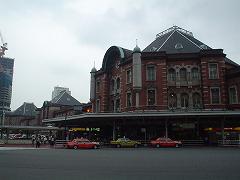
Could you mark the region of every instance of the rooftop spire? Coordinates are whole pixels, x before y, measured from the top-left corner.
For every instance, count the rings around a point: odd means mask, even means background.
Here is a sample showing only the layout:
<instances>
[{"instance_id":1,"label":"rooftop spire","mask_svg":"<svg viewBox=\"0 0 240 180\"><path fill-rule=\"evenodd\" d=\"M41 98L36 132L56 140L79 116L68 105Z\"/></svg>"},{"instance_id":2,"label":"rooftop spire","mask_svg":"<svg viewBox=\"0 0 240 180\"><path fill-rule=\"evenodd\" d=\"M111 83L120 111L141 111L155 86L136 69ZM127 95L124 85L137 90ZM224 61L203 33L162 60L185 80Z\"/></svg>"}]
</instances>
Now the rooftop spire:
<instances>
[{"instance_id":1,"label":"rooftop spire","mask_svg":"<svg viewBox=\"0 0 240 180\"><path fill-rule=\"evenodd\" d=\"M95 59L94 61L94 66L91 71L91 73L95 73L97 71L95 67Z\"/></svg>"}]
</instances>

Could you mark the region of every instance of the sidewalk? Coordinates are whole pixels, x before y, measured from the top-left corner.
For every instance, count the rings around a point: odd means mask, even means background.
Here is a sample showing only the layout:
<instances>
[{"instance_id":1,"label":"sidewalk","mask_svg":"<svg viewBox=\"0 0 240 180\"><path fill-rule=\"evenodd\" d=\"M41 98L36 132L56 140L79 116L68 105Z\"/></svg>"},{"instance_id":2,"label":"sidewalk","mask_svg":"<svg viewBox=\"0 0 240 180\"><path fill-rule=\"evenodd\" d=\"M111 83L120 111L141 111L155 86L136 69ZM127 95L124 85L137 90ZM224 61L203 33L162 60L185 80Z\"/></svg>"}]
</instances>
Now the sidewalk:
<instances>
[{"instance_id":1,"label":"sidewalk","mask_svg":"<svg viewBox=\"0 0 240 180\"><path fill-rule=\"evenodd\" d=\"M30 144L0 144L0 147L22 147L26 148L26 147L30 148L34 148L37 146ZM51 145L47 144L42 144L41 143L40 148L53 148L49 146Z\"/></svg>"}]
</instances>

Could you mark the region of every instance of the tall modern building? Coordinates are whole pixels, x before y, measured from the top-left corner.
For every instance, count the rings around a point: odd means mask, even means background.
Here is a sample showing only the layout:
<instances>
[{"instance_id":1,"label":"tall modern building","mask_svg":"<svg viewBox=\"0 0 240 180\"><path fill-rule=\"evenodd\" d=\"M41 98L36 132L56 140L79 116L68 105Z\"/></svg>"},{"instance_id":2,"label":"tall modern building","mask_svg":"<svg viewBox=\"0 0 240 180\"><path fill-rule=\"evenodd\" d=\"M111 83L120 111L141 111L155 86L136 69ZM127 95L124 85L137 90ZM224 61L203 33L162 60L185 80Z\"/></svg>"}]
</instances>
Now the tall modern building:
<instances>
[{"instance_id":1,"label":"tall modern building","mask_svg":"<svg viewBox=\"0 0 240 180\"><path fill-rule=\"evenodd\" d=\"M64 91L67 92L70 96L71 94L71 90L70 92L69 88L61 87L57 86L55 87L54 88L54 89L52 93L52 100L57 96L60 94L62 94L60 93Z\"/></svg>"},{"instance_id":2,"label":"tall modern building","mask_svg":"<svg viewBox=\"0 0 240 180\"><path fill-rule=\"evenodd\" d=\"M12 87L13 73L14 59L4 57L0 57L0 111L2 114L2 111L10 111L11 98L12 94Z\"/></svg>"}]
</instances>

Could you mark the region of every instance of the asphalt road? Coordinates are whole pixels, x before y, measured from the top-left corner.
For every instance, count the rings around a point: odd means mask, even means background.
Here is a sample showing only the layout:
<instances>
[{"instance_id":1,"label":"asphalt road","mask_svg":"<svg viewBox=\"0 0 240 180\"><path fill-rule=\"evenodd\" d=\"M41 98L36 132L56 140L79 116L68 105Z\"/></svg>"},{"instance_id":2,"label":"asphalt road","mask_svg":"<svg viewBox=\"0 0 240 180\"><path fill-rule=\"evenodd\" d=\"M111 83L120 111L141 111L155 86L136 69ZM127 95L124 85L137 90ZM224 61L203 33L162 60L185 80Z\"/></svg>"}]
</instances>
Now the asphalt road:
<instances>
[{"instance_id":1,"label":"asphalt road","mask_svg":"<svg viewBox=\"0 0 240 180\"><path fill-rule=\"evenodd\" d=\"M78 150L56 149L36 149L0 150L0 180L69 180L121 180L160 180L173 180L171 179L185 180L240 180L240 148L165 148L159 149L149 148L129 149L131 148L117 149L108 148L95 150Z\"/></svg>"}]
</instances>

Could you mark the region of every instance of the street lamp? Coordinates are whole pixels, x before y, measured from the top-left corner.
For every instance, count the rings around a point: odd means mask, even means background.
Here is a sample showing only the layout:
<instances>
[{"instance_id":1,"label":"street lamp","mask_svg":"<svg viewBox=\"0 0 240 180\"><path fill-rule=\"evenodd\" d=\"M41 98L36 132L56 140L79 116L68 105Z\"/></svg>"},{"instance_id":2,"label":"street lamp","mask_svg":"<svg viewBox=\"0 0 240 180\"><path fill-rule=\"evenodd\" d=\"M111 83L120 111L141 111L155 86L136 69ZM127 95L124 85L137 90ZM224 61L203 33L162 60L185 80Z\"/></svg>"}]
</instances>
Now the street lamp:
<instances>
[{"instance_id":1,"label":"street lamp","mask_svg":"<svg viewBox=\"0 0 240 180\"><path fill-rule=\"evenodd\" d=\"M65 113L64 123L65 125L64 136L65 134L65 140L68 140L67 135L67 128L66 124L67 118L67 113Z\"/></svg>"}]
</instances>

